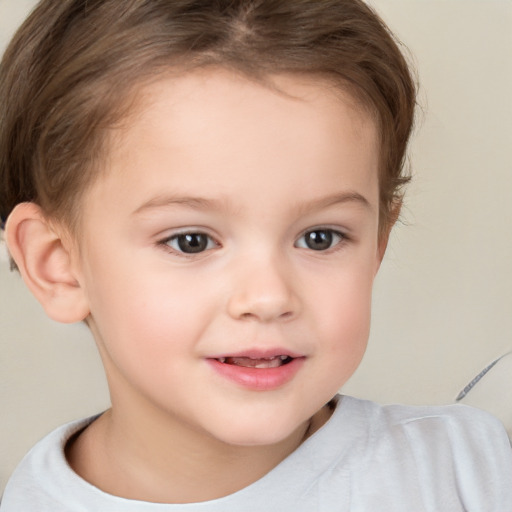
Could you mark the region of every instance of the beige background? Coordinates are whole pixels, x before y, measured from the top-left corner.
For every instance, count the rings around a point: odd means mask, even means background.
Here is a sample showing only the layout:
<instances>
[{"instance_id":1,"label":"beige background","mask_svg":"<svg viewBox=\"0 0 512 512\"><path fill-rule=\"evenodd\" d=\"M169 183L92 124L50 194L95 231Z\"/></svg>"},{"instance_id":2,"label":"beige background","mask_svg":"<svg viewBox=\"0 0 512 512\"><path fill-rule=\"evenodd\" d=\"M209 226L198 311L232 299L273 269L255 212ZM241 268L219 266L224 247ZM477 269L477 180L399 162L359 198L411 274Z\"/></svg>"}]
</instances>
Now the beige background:
<instances>
[{"instance_id":1,"label":"beige background","mask_svg":"<svg viewBox=\"0 0 512 512\"><path fill-rule=\"evenodd\" d=\"M353 394L385 402L424 403L449 403L483 366L512 348L512 87L512 2L501 0L374 0L373 3L410 49L419 72L423 111L411 150L415 179L408 192L403 224L396 226L375 290L373 328L367 355L360 369L344 389ZM52 428L68 420L91 414L109 406L103 374L90 335L83 325L63 326L48 321L17 275L9 273L4 248L0 247L0 490L17 461L32 444ZM17 26L35 2L31 0L0 0L0 45L2 49Z\"/></svg>"}]
</instances>

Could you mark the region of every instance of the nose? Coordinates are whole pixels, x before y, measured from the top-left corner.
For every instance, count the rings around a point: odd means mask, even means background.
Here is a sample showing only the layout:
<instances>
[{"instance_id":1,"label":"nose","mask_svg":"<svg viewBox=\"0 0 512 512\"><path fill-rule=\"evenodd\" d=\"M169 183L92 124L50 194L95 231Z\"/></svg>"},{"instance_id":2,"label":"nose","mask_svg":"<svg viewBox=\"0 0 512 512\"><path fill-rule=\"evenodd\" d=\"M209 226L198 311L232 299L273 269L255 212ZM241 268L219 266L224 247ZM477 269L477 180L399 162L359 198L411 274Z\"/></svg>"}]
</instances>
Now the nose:
<instances>
[{"instance_id":1,"label":"nose","mask_svg":"<svg viewBox=\"0 0 512 512\"><path fill-rule=\"evenodd\" d=\"M232 318L240 320L253 320L266 323L276 321L290 320L298 315L300 307L300 301L295 289L296 285L290 268L284 262L261 260L250 262L246 260L242 263L240 271L234 273L234 279L233 290L228 301L228 313Z\"/></svg>"}]
</instances>

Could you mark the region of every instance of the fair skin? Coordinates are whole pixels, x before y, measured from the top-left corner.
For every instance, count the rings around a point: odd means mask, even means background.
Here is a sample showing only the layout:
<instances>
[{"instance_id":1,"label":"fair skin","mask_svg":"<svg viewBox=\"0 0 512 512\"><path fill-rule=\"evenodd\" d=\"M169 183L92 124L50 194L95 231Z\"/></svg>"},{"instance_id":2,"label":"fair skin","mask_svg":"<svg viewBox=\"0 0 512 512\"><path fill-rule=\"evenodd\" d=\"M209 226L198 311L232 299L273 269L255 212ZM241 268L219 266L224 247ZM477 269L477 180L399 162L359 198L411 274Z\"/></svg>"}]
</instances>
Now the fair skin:
<instances>
[{"instance_id":1,"label":"fair skin","mask_svg":"<svg viewBox=\"0 0 512 512\"><path fill-rule=\"evenodd\" d=\"M274 76L280 92L223 70L201 70L179 77L167 77L143 89L141 108L114 136L106 170L83 197L83 220L78 244L73 244L43 218L35 205L19 205L8 222L8 242L23 275L50 315L63 322L86 318L99 348L110 387L112 407L68 446L68 460L78 474L104 491L128 498L153 502L184 503L214 499L235 492L266 474L330 417L325 405L356 369L365 350L369 329L372 284L385 248L385 237L379 238L378 147L375 123L350 97L310 77ZM38 264L24 263L24 253L46 226L46 249ZM48 275L61 285L49 292ZM31 279L43 268L46 278Z\"/></svg>"}]
</instances>

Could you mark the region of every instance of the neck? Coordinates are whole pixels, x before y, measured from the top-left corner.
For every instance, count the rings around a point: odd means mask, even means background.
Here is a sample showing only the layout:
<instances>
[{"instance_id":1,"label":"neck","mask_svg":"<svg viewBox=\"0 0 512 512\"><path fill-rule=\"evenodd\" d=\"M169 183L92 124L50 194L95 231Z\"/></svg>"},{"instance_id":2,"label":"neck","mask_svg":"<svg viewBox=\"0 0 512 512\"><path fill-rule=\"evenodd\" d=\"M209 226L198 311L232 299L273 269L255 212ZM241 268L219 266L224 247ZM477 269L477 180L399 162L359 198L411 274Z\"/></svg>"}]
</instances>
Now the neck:
<instances>
[{"instance_id":1,"label":"neck","mask_svg":"<svg viewBox=\"0 0 512 512\"><path fill-rule=\"evenodd\" d=\"M303 441L330 417L325 408L311 420L300 425L290 436L276 444L261 446L235 446L224 443L203 432L191 429L169 419L165 421L150 411L134 414L114 406L86 429L67 447L67 456L72 468L87 481L107 493L129 499L162 503L188 503L212 500L231 494L251 484L266 474L297 448Z\"/></svg>"}]
</instances>

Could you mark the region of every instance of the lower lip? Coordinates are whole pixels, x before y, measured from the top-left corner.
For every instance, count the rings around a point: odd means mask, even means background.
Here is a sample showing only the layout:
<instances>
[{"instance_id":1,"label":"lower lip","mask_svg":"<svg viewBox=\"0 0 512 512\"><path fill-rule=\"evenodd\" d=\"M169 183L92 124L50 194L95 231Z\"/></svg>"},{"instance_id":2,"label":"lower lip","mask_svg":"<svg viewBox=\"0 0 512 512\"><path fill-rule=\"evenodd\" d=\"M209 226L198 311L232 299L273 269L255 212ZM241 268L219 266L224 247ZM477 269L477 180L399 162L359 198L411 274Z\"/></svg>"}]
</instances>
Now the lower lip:
<instances>
[{"instance_id":1,"label":"lower lip","mask_svg":"<svg viewBox=\"0 0 512 512\"><path fill-rule=\"evenodd\" d=\"M280 388L293 379L304 363L304 357L294 359L289 363L276 368L252 368L222 363L216 359L207 359L208 363L223 377L245 388L257 391L268 391Z\"/></svg>"}]
</instances>

